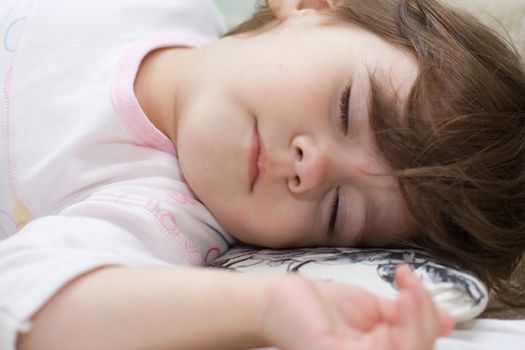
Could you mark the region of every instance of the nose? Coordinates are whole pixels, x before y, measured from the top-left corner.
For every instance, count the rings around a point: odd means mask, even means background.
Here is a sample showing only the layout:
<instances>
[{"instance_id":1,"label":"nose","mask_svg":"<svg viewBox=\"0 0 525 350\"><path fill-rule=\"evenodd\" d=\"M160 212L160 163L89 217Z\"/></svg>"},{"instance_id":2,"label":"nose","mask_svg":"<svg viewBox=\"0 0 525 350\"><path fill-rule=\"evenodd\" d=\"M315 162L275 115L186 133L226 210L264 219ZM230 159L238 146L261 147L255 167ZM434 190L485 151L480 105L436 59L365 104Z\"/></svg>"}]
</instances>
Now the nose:
<instances>
[{"instance_id":1,"label":"nose","mask_svg":"<svg viewBox=\"0 0 525 350\"><path fill-rule=\"evenodd\" d=\"M288 179L288 185L290 190L294 193L298 194L308 192L320 187L326 183L328 170L328 161L326 151L319 146L312 137L305 135L301 135L295 137L292 141L291 146L293 157L293 171L291 175Z\"/></svg>"}]
</instances>

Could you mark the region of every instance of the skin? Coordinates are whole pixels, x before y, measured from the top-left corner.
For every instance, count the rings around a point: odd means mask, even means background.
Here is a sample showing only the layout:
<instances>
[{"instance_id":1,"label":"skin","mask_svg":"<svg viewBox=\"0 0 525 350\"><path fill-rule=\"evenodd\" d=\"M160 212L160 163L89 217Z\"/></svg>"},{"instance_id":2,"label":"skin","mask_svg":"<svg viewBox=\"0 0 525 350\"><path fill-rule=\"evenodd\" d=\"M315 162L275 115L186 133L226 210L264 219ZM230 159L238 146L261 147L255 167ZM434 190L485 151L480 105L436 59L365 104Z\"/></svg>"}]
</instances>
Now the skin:
<instances>
[{"instance_id":1,"label":"skin","mask_svg":"<svg viewBox=\"0 0 525 350\"><path fill-rule=\"evenodd\" d=\"M370 74L374 74L386 93L397 93L402 100L406 97L417 73L417 64L410 55L394 47L373 34L358 27L346 24L322 24L322 11L301 9L279 11L280 22L257 32L224 38L212 44L194 49L166 48L149 55L143 63L135 84L137 99L155 126L171 139L177 149L180 165L190 187L226 230L239 240L253 244L273 247L323 245L385 245L412 234L412 225L395 179L387 175L391 168L378 150L369 124ZM257 182L252 189L249 167L255 127L262 145ZM340 98L347 85L351 86L347 132L341 124ZM334 234L328 233L332 207L338 190L339 194L338 216Z\"/></svg>"}]
</instances>

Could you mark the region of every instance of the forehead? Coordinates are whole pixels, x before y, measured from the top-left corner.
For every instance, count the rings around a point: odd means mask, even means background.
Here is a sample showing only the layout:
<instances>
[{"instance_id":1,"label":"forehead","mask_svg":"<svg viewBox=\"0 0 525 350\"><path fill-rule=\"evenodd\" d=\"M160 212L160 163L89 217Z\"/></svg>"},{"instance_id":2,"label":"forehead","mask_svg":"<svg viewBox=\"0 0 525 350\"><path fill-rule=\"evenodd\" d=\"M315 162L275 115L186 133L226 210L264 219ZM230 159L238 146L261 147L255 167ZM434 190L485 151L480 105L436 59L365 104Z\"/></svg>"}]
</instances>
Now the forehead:
<instances>
[{"instance_id":1,"label":"forehead","mask_svg":"<svg viewBox=\"0 0 525 350\"><path fill-rule=\"evenodd\" d=\"M353 74L363 77L372 75L382 82L382 86L385 92L393 92L402 97L407 96L418 74L418 63L413 53L409 52L394 45L375 33L352 23L335 22L325 16L312 14L287 21L273 28L282 38L288 49L280 52L286 57L286 51L290 52L298 48L301 53L303 49L312 51L310 56L305 60L315 60L315 58L324 54L342 56L337 60L331 60L331 63L339 62L339 69L351 69Z\"/></svg>"},{"instance_id":2,"label":"forehead","mask_svg":"<svg viewBox=\"0 0 525 350\"><path fill-rule=\"evenodd\" d=\"M354 74L363 78L372 76L379 82L381 82L383 92L388 93L393 93L402 98L407 96L418 74L418 63L414 55L407 51L395 46L371 31L367 30L356 25L347 24L336 26L340 30L346 32L347 36L349 54L353 62L354 70Z\"/></svg>"}]
</instances>

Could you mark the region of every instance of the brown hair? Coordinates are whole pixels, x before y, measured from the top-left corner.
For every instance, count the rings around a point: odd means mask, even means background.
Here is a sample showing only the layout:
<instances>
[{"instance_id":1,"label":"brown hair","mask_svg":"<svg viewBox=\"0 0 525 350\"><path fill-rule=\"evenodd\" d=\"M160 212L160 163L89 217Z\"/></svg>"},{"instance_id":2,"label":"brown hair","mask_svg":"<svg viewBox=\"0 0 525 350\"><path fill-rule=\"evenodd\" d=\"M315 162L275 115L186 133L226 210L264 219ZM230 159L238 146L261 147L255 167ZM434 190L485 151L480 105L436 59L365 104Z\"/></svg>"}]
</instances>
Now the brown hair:
<instances>
[{"instance_id":1,"label":"brown hair","mask_svg":"<svg viewBox=\"0 0 525 350\"><path fill-rule=\"evenodd\" d=\"M344 23L354 23L376 34L392 44L413 54L418 59L419 73L403 108L391 108L398 102L396 97L382 94L378 84L372 80L371 123L379 148L391 164L399 180L404 198L420 232L416 238L402 243L406 246L422 248L445 260L453 262L474 272L496 291L503 301L512 305L524 305L525 286L511 279L525 249L525 77L519 56L509 43L471 16L448 8L436 0L344 0L334 9L326 10L328 17ZM237 34L258 29L276 19L264 2L251 19L232 30L229 34Z\"/></svg>"}]
</instances>

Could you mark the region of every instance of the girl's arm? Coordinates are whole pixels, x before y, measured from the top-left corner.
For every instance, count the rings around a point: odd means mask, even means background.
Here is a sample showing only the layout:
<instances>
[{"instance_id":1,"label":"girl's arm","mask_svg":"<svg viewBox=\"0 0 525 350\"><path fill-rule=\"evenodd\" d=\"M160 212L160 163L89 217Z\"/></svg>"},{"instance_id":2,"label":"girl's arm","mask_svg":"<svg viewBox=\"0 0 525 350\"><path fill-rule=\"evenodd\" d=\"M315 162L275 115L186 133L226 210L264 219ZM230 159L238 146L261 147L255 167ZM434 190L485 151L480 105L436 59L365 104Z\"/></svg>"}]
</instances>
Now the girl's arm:
<instances>
[{"instance_id":1,"label":"girl's arm","mask_svg":"<svg viewBox=\"0 0 525 350\"><path fill-rule=\"evenodd\" d=\"M431 349L434 338L451 330L451 320L447 317L438 315L428 294L408 271L398 273L397 281L403 290L397 302L384 300L356 288L333 283L317 283L295 276L264 277L202 268L133 268L107 267L84 275L61 290L35 317L31 333L19 336L18 349L113 349L182 349L186 350L197 349L246 349L268 346L278 346L282 350L332 350L353 348L366 349Z\"/></svg>"},{"instance_id":2,"label":"girl's arm","mask_svg":"<svg viewBox=\"0 0 525 350\"><path fill-rule=\"evenodd\" d=\"M149 269L110 267L92 272L78 279L62 290L34 317L33 329L30 334L19 336L18 349L51 349L113 349L149 349L247 349L262 343L256 336L261 321L256 318L262 314L264 282L259 279L233 273L197 268L153 268Z\"/></svg>"}]
</instances>

